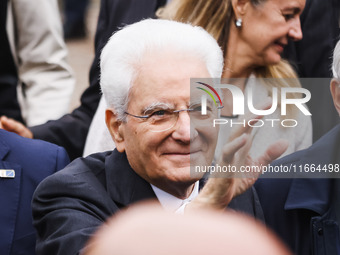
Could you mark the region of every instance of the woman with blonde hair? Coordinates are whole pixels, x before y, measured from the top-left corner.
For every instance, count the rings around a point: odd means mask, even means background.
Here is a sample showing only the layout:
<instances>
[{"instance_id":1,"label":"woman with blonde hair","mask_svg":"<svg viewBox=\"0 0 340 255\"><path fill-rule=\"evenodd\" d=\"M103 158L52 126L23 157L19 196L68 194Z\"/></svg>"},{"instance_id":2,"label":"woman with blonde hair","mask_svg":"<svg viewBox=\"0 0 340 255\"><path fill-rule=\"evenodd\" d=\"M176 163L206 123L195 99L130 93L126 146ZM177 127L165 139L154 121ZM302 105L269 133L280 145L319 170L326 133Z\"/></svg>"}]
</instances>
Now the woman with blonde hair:
<instances>
[{"instance_id":1,"label":"woman with blonde hair","mask_svg":"<svg viewBox=\"0 0 340 255\"><path fill-rule=\"evenodd\" d=\"M284 87L300 87L296 74L288 62L281 59L281 54L290 39L296 41L302 39L302 34L300 24L300 15L305 5L305 0L172 0L166 7L158 11L158 17L190 23L204 28L217 40L224 53L224 66L222 83L230 83L237 86L244 92L245 96L252 91L252 95L255 106L273 96L271 88L275 87L279 90ZM254 157L262 154L271 141L283 138L289 141L289 146L284 155L308 147L312 142L311 116L306 116L293 105L287 105L287 116L280 115L280 103L278 109L272 114L264 117L258 125L263 125L252 130L254 140L250 153ZM232 116L232 95L226 89L222 90L224 108L221 111L221 117L226 119L230 123L239 123L245 116ZM231 125L220 125L220 135L216 153L219 154L222 147L228 140L231 130ZM284 119L294 120L294 127L281 124ZM289 94L289 96L296 98L300 97L301 93Z\"/></svg>"}]
</instances>

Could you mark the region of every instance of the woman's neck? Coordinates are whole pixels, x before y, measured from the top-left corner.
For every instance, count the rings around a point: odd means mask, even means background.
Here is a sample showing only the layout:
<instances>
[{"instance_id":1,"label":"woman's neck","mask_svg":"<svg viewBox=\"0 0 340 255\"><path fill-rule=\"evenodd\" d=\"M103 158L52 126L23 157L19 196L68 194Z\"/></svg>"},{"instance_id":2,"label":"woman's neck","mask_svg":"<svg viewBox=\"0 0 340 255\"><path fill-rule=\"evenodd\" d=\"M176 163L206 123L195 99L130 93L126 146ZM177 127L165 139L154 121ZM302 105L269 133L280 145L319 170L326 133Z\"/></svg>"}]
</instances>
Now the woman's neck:
<instances>
[{"instance_id":1,"label":"woman's neck","mask_svg":"<svg viewBox=\"0 0 340 255\"><path fill-rule=\"evenodd\" d=\"M247 80L254 71L254 67L252 59L246 53L246 48L242 46L241 41L238 35L239 32L233 25L230 29L230 33L226 50L223 73L222 75L223 83L231 84L240 88L244 92L246 85ZM232 117L232 112L233 97L229 90L222 90L223 98L224 103L225 107L221 111L221 115L226 117L227 116Z\"/></svg>"},{"instance_id":2,"label":"woman's neck","mask_svg":"<svg viewBox=\"0 0 340 255\"><path fill-rule=\"evenodd\" d=\"M231 26L229 35L228 44L226 48L224 63L224 68L222 78L247 78L253 73L255 68L254 61L246 52L247 48L242 45L242 42L239 37L239 32L237 28L233 26Z\"/></svg>"}]
</instances>

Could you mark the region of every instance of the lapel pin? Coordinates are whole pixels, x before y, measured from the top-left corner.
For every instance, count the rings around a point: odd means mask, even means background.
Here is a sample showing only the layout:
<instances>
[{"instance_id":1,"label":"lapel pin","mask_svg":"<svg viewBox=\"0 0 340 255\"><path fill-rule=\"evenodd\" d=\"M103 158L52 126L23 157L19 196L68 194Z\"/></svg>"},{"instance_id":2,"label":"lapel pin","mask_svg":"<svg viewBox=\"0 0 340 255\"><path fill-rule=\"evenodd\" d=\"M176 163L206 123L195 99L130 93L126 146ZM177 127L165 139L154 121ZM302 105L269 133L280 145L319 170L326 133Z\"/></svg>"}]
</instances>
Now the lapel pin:
<instances>
[{"instance_id":1,"label":"lapel pin","mask_svg":"<svg viewBox=\"0 0 340 255\"><path fill-rule=\"evenodd\" d=\"M15 171L12 169L0 169L0 178L11 178L11 179L15 178Z\"/></svg>"}]
</instances>

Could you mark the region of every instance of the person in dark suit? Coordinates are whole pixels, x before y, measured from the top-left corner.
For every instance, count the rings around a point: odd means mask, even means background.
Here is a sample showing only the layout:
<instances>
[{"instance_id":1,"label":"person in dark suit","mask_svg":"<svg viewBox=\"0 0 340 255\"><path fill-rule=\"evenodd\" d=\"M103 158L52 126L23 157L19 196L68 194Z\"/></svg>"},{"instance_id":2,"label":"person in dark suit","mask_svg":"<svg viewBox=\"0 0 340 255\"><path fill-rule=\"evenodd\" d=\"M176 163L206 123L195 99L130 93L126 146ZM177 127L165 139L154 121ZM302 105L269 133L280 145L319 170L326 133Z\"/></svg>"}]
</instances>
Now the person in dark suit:
<instances>
[{"instance_id":1,"label":"person in dark suit","mask_svg":"<svg viewBox=\"0 0 340 255\"><path fill-rule=\"evenodd\" d=\"M296 166L299 172L301 166L303 172L307 172L303 176L307 178L285 179L259 179L255 185L264 213L266 223L286 242L295 254L307 255L314 254L321 254L326 255L340 254L340 170L340 150L339 146L340 134L340 123L309 148L292 154L273 163L274 166ZM335 78L331 82L330 88L336 110L340 115L340 42L338 42L334 51L333 64L333 74Z\"/></svg>"},{"instance_id":2,"label":"person in dark suit","mask_svg":"<svg viewBox=\"0 0 340 255\"><path fill-rule=\"evenodd\" d=\"M180 212L202 208L212 208L223 210L228 205L237 210L243 211L253 216L262 217L261 209L258 205L256 195L253 189L247 189L253 184L252 179L240 178L210 178L199 193L200 180L203 176L204 172L190 174L190 165L211 166L213 158L219 130L211 125L218 112L216 105L210 105L206 115L200 115L200 103L190 97L190 77L202 76L207 77L218 77L222 74L223 54L216 41L204 29L173 21L148 19L125 27L114 34L102 51L101 60L101 87L108 106L106 113L106 124L116 145L116 150L96 154L74 160L68 167L43 181L36 190L32 204L33 210L34 225L38 233L36 250L38 254L75 254L79 252L96 229L110 216L136 202L150 198L157 199L164 209L174 212ZM250 136L242 135L227 144L224 157L220 164L241 164L249 149ZM248 164L264 164L282 154L288 145L277 142L266 152L266 156ZM190 125L192 119L196 124ZM241 150L240 155L235 153Z\"/></svg>"},{"instance_id":3,"label":"person in dark suit","mask_svg":"<svg viewBox=\"0 0 340 255\"><path fill-rule=\"evenodd\" d=\"M1 191L0 201L2 208L0 211L0 246L1 254L5 255L16 254L35 254L35 246L36 234L32 224L31 207L31 200L36 186L46 177L65 167L69 163L69 159L65 150L58 146L41 141L27 139L1 129L0 131L0 193Z\"/></svg>"},{"instance_id":4,"label":"person in dark suit","mask_svg":"<svg viewBox=\"0 0 340 255\"><path fill-rule=\"evenodd\" d=\"M73 159L82 156L87 134L93 117L95 113L101 97L99 82L99 58L102 48L107 42L110 36L119 28L127 24L131 24L145 18L154 17L157 9L165 4L167 0L117 0L113 1L105 0L101 0L101 4L95 39L95 57L90 72L90 86L84 92L81 97L81 105L72 112L55 121L50 121L42 125L31 127L28 129L18 123L9 120L3 117L1 120L4 129L15 132L25 137L41 139L56 144L65 148L68 153L70 158Z\"/></svg>"}]
</instances>

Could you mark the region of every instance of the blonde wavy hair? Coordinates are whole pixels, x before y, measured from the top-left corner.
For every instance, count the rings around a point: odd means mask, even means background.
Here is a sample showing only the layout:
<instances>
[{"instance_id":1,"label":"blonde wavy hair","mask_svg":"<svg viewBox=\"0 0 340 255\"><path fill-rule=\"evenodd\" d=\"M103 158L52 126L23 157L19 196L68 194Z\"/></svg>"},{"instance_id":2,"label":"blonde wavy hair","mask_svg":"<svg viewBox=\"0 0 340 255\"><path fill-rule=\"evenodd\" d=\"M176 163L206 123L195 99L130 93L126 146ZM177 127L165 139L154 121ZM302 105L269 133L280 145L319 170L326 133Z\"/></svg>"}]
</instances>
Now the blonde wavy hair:
<instances>
[{"instance_id":1,"label":"blonde wavy hair","mask_svg":"<svg viewBox=\"0 0 340 255\"><path fill-rule=\"evenodd\" d=\"M231 0L172 0L167 6L162 8L157 11L157 17L163 19L169 19L191 24L197 26L201 26L215 38L222 49L225 57L228 41L229 33L229 29L235 18L234 12L232 7ZM300 83L297 78L298 77L291 65L285 60L281 60L278 64L258 67L254 71L256 78L281 78L283 79L278 79L276 85L279 87L301 87ZM250 0L253 6L258 6L267 0ZM268 90L270 97L272 85L264 79L264 83ZM288 115L293 114L292 108L288 106ZM298 94L292 93L292 97L295 98L302 97ZM285 78L295 78L297 79L289 79L289 83Z\"/></svg>"}]
</instances>

